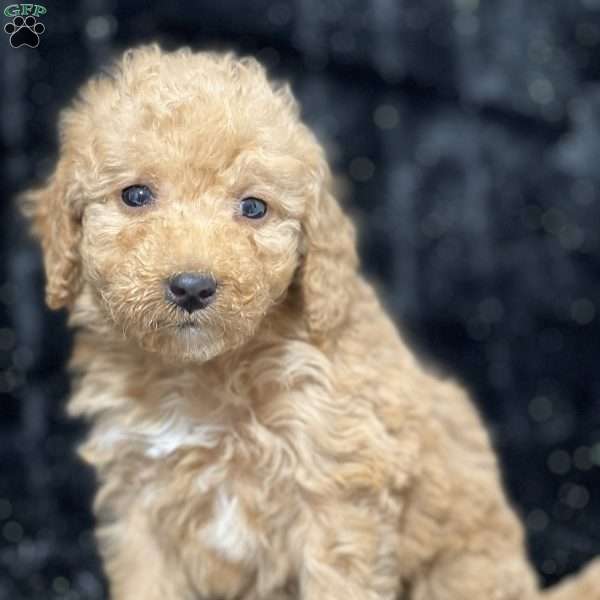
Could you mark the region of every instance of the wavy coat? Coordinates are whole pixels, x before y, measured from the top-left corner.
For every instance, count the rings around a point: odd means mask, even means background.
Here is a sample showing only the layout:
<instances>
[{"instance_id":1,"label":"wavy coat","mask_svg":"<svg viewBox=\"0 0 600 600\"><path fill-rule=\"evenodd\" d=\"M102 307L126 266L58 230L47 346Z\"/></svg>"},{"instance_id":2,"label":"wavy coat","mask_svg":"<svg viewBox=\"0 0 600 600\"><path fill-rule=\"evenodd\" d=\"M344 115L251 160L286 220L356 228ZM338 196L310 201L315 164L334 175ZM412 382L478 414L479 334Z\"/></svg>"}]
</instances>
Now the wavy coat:
<instances>
[{"instance_id":1,"label":"wavy coat","mask_svg":"<svg viewBox=\"0 0 600 600\"><path fill-rule=\"evenodd\" d=\"M24 207L43 246L49 307L67 307L77 336L72 361L75 387L68 406L71 414L88 418L92 427L80 455L98 471L98 539L114 600L493 600L529 600L542 596L526 556L523 530L502 489L495 453L475 408L460 386L430 374L416 360L358 270L354 228L336 200L324 154L313 134L303 125L289 88L269 82L259 63L228 54L161 51L156 45L127 51L109 72L86 83L75 103L62 114L60 155L55 172L45 186L25 194ZM216 302L191 316L164 300L164 280L175 272L207 271L219 282ZM586 574L544 595L557 600L600 600L600 571L596 563ZM132 210L121 202L121 189L140 182L154 189L153 205ZM268 216L258 223L242 219L236 205L243 196L261 197L268 204Z\"/></svg>"}]
</instances>

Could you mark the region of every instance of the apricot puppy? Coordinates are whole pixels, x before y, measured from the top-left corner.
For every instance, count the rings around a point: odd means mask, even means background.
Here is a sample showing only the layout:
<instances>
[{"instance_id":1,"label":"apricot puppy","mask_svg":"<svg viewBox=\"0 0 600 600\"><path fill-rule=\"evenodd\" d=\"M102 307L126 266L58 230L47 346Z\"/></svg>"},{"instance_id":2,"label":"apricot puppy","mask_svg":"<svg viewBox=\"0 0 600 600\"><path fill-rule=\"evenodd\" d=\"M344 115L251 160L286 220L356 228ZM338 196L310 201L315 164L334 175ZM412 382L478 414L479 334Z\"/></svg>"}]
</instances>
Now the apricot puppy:
<instances>
[{"instance_id":1,"label":"apricot puppy","mask_svg":"<svg viewBox=\"0 0 600 600\"><path fill-rule=\"evenodd\" d=\"M290 89L270 83L258 62L218 53L165 52L153 46L127 51L108 74L91 80L60 119L61 147L56 171L44 187L25 194L24 207L43 246L49 307L70 309L70 323L77 331L72 367L77 374L69 412L90 419L92 429L80 453L98 472L98 538L114 600L528 600L541 596L524 548L523 531L502 491L495 457L477 412L460 387L429 375L415 360L358 270L353 227L333 196L327 159L312 133L301 122ZM596 563L584 575L549 594L554 599L600 600L600 570Z\"/></svg>"}]
</instances>

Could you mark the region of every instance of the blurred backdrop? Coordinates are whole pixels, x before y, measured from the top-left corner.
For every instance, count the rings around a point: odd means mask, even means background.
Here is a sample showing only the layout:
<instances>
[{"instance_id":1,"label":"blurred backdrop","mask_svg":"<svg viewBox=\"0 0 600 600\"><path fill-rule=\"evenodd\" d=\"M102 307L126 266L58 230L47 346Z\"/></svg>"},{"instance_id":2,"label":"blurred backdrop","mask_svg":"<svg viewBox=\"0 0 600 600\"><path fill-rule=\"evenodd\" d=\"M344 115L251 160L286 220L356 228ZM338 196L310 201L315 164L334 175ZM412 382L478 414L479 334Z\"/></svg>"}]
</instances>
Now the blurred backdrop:
<instances>
[{"instance_id":1,"label":"blurred backdrop","mask_svg":"<svg viewBox=\"0 0 600 600\"><path fill-rule=\"evenodd\" d=\"M600 0L215 0L162 2L87 0L78 3L46 0L47 14L37 17L46 27L38 48L11 48L8 35L0 32L0 140L3 155L0 209L0 599L104 599L105 585L91 536L93 475L76 460L73 449L85 428L63 416L64 398L69 388L64 369L70 343L64 315L44 309L39 251L28 238L12 204L13 195L49 173L57 155L57 113L85 78L126 46L159 39L165 47L230 48L259 57L276 77L290 80L306 119L326 146L360 228L364 270L380 289L390 311L420 354L430 363L465 382L486 419L499 452L509 495L526 523L532 559L545 582L555 581L600 552L600 361Z\"/></svg>"}]
</instances>

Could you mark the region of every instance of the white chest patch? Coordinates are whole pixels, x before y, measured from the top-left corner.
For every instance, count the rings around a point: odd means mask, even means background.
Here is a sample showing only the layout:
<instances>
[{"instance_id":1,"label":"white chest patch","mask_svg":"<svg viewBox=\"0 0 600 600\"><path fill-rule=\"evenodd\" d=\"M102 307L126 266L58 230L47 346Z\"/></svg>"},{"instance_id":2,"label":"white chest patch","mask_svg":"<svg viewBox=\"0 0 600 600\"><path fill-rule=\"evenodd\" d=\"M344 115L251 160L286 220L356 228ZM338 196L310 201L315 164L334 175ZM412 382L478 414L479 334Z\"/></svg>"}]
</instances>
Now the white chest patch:
<instances>
[{"instance_id":1,"label":"white chest patch","mask_svg":"<svg viewBox=\"0 0 600 600\"><path fill-rule=\"evenodd\" d=\"M237 562L244 562L251 559L255 555L257 548L257 540L256 535L248 525L240 507L238 498L230 495L221 487L216 492L213 509L213 518L207 525L200 530L200 537L202 543L216 552L225 559Z\"/></svg>"},{"instance_id":2,"label":"white chest patch","mask_svg":"<svg viewBox=\"0 0 600 600\"><path fill-rule=\"evenodd\" d=\"M211 448L217 445L224 431L222 426L211 424L197 424L182 416L173 416L162 424L146 438L146 455L152 458L158 458L168 455L182 447L198 446Z\"/></svg>"},{"instance_id":3,"label":"white chest patch","mask_svg":"<svg viewBox=\"0 0 600 600\"><path fill-rule=\"evenodd\" d=\"M141 421L128 426L116 425L104 429L96 434L99 443L103 448L111 447L124 442L136 443L143 446L145 455L150 458L157 459L168 455L183 447L201 447L212 448L217 445L225 432L225 426L209 423L198 423L175 410L164 414L155 420L149 421Z\"/></svg>"}]
</instances>

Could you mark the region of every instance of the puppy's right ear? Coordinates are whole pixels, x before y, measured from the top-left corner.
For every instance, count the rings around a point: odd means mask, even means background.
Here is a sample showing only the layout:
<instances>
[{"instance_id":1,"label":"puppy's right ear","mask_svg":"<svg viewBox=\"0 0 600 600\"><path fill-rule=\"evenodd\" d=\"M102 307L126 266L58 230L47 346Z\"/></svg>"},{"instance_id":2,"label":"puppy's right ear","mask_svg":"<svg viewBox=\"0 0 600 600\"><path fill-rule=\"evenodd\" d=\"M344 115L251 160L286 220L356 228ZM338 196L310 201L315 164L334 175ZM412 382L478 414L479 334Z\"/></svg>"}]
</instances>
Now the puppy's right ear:
<instances>
[{"instance_id":1,"label":"puppy's right ear","mask_svg":"<svg viewBox=\"0 0 600 600\"><path fill-rule=\"evenodd\" d=\"M24 193L20 197L22 211L31 222L31 228L34 236L41 241L46 277L46 302L51 309L58 309L70 305L78 290L80 277L79 244L81 232L81 217L76 207L76 193L73 185L68 182L65 175L68 168L60 161L56 170L44 186Z\"/></svg>"}]
</instances>

